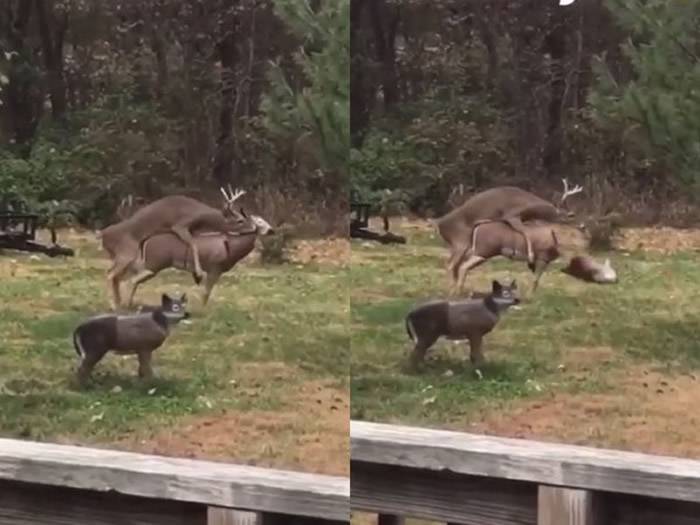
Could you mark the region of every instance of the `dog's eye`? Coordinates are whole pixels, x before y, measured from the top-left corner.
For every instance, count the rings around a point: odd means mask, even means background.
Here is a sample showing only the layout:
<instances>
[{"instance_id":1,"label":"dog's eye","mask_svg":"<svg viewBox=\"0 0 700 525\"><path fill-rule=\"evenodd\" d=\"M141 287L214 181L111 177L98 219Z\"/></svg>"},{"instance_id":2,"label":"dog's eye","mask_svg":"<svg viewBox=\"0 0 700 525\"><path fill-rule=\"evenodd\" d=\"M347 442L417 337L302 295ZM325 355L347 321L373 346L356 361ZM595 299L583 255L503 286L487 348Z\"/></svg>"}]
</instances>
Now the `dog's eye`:
<instances>
[{"instance_id":1,"label":"dog's eye","mask_svg":"<svg viewBox=\"0 0 700 525\"><path fill-rule=\"evenodd\" d=\"M180 306L178 305L173 305L172 310L176 312L180 310Z\"/></svg>"}]
</instances>

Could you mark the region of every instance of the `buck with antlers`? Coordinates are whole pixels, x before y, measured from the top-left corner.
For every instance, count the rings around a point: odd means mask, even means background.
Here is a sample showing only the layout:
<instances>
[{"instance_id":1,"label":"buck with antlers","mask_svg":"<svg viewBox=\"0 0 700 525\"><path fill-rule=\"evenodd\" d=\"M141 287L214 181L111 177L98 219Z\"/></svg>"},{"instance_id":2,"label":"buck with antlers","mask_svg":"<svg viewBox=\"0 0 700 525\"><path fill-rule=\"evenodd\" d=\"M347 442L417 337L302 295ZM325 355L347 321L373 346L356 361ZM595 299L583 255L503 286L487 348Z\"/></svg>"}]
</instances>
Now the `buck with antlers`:
<instances>
[{"instance_id":1,"label":"buck with antlers","mask_svg":"<svg viewBox=\"0 0 700 525\"><path fill-rule=\"evenodd\" d=\"M201 232L233 233L244 229L249 220L234 207L234 202L246 193L241 190L234 192L229 186L229 192L221 188L225 201L222 209L218 210L195 199L182 195L166 196L139 209L131 216L102 230L98 235L101 240L102 246L112 260L112 265L108 272L107 280L110 288L112 309L117 309L121 304L121 299L119 283L124 274L138 257L144 241L152 236L163 233L171 233L178 237L192 252L195 280L201 281L205 276L199 257L199 250L192 236Z\"/></svg>"},{"instance_id":2,"label":"buck with antlers","mask_svg":"<svg viewBox=\"0 0 700 525\"><path fill-rule=\"evenodd\" d=\"M495 187L481 192L471 197L461 205L434 222L440 235L450 248L450 257L448 263L448 272L453 278L453 290L457 289L457 277L458 267L473 248L475 229L479 225L497 221L505 224L522 237L525 243L526 258L530 265L534 265L535 259L532 243L524 223L530 221L558 222L566 218L571 217L572 213L565 209L566 201L570 196L582 192L583 188L578 185L570 189L567 180L563 178L564 190L558 206L523 189L512 186Z\"/></svg>"},{"instance_id":3,"label":"buck with antlers","mask_svg":"<svg viewBox=\"0 0 700 525\"><path fill-rule=\"evenodd\" d=\"M194 237L194 243L198 249L202 266L206 273L204 283L203 304L207 305L212 289L223 273L228 271L253 250L258 235L267 235L273 233L272 226L261 217L256 215L247 216L241 208L241 213L248 221L244 229L224 234L212 232L199 234ZM196 283L199 284L194 272L193 251L173 233L154 235L143 242L139 258L130 266L129 271L133 276L130 280L131 288L127 305L131 306L138 287L154 277L164 269L173 268L193 273Z\"/></svg>"}]
</instances>

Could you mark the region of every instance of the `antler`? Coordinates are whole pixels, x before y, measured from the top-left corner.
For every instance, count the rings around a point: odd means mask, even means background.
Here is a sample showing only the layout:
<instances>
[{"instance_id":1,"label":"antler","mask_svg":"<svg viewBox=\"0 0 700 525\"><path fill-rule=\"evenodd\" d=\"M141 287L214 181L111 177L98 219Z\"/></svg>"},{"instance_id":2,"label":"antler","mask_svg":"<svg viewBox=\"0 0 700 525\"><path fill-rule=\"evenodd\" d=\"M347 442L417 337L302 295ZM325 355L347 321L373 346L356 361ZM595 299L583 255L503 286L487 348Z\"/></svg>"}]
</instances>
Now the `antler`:
<instances>
[{"instance_id":1,"label":"antler","mask_svg":"<svg viewBox=\"0 0 700 525\"><path fill-rule=\"evenodd\" d=\"M233 190L230 184L228 186L228 192L222 187L219 188L224 197L228 205L230 205L246 193L245 190L236 189L235 191Z\"/></svg>"},{"instance_id":2,"label":"antler","mask_svg":"<svg viewBox=\"0 0 700 525\"><path fill-rule=\"evenodd\" d=\"M583 191L583 187L580 185L576 185L573 189L569 189L567 178L563 178L562 181L564 186L564 190L560 202L563 204L566 199L571 196L575 194L579 193Z\"/></svg>"}]
</instances>

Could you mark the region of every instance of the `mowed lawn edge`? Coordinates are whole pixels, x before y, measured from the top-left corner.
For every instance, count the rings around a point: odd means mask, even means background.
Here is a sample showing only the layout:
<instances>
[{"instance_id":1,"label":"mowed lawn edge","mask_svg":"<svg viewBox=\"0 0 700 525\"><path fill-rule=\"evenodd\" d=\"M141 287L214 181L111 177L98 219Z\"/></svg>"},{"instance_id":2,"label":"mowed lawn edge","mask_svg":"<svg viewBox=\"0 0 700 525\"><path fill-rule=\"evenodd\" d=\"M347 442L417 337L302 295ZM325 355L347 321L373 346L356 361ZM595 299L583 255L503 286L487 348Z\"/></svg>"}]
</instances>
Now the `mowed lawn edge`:
<instances>
[{"instance_id":1,"label":"mowed lawn edge","mask_svg":"<svg viewBox=\"0 0 700 525\"><path fill-rule=\"evenodd\" d=\"M686 373L700 366L700 348L693 333L700 313L697 303L700 296L700 267L691 248L669 254L638 251L617 251L593 254L600 258L610 257L622 280L616 286L585 284L559 272L567 257L586 250L567 246L566 255L548 270L535 297L528 297L532 279L524 264L499 258L488 262L469 275L468 286L486 292L492 279L516 279L527 299L520 310L509 311L484 343L487 364L483 369L485 377L481 382L474 376L471 366L464 362L464 343L456 345L443 339L429 352L430 360L419 374L410 374L405 367L407 353L412 347L403 324L405 316L412 306L426 300L446 297L448 279L445 270L447 250L431 231L410 229L396 231L409 237L406 245L383 245L358 241L352 241L351 276L352 418L467 429L473 423L481 420L486 412L507 407L510 402L530 398L546 400L555 392L579 393L614 392L618 373L636 365L668 374Z\"/></svg>"},{"instance_id":2,"label":"mowed lawn edge","mask_svg":"<svg viewBox=\"0 0 700 525\"><path fill-rule=\"evenodd\" d=\"M138 303L158 304L161 292L187 291L193 316L192 324L177 326L167 341L154 355L155 380L144 383L136 378L137 358L108 355L95 369L93 382L84 390L77 389L72 378L78 359L71 342L73 328L87 316L108 311L105 277L108 262L93 240L80 237L62 240L77 250L76 257L54 259L8 251L0 255L0 300L4 304L0 311L0 434L7 437L98 443L108 443L145 429L175 427L183 417L239 411L285 412L304 384L319 381L333 389L348 389L349 346L347 293L348 271L343 265L286 263L277 266L248 260L225 275L214 289L210 304L203 309L190 275L169 269L140 288Z\"/></svg>"}]
</instances>

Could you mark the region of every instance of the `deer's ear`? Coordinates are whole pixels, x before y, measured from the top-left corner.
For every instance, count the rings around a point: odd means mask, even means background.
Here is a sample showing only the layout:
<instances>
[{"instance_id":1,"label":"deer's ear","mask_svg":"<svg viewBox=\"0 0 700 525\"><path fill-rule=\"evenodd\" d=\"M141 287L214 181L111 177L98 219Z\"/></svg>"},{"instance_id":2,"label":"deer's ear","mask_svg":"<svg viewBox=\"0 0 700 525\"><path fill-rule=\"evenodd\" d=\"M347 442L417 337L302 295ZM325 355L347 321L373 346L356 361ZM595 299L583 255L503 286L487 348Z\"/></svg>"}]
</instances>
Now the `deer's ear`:
<instances>
[{"instance_id":1,"label":"deer's ear","mask_svg":"<svg viewBox=\"0 0 700 525\"><path fill-rule=\"evenodd\" d=\"M502 286L497 280L493 280L492 283L492 291L495 293L501 292Z\"/></svg>"},{"instance_id":2,"label":"deer's ear","mask_svg":"<svg viewBox=\"0 0 700 525\"><path fill-rule=\"evenodd\" d=\"M245 218L248 218L248 216L242 206L240 209L240 210L241 215Z\"/></svg>"}]
</instances>

